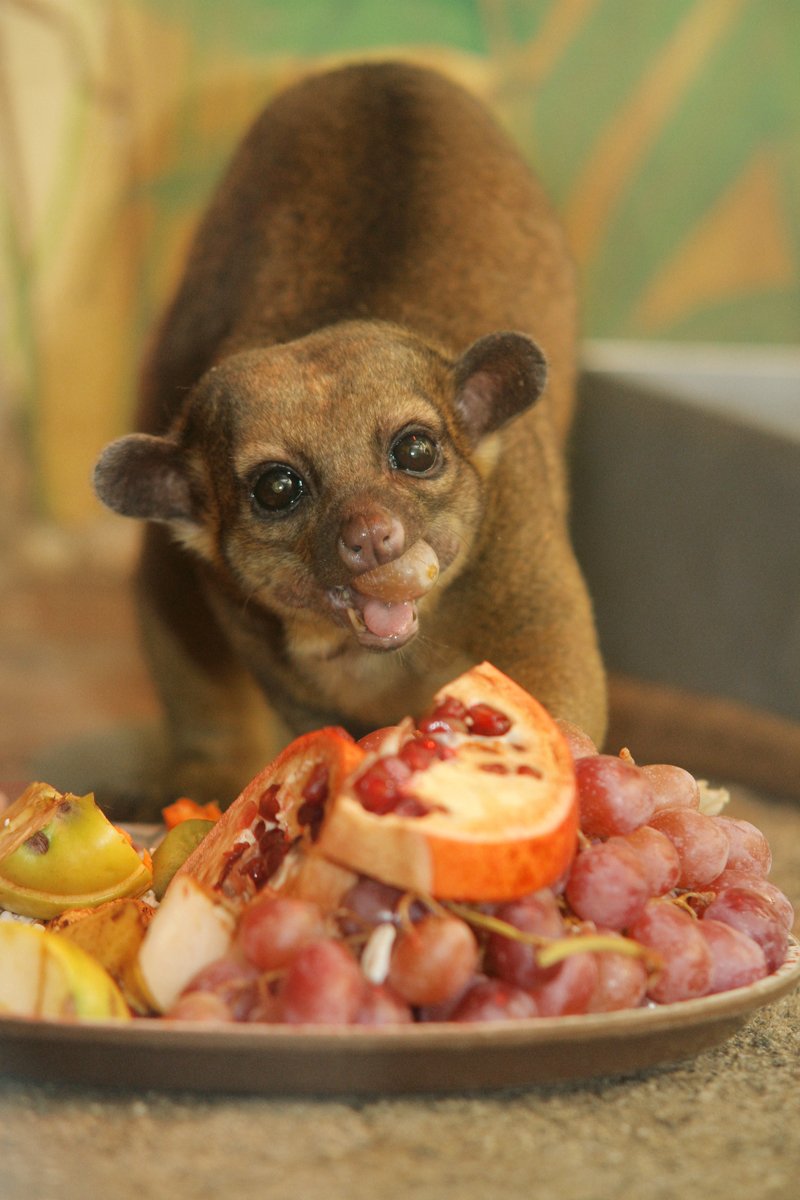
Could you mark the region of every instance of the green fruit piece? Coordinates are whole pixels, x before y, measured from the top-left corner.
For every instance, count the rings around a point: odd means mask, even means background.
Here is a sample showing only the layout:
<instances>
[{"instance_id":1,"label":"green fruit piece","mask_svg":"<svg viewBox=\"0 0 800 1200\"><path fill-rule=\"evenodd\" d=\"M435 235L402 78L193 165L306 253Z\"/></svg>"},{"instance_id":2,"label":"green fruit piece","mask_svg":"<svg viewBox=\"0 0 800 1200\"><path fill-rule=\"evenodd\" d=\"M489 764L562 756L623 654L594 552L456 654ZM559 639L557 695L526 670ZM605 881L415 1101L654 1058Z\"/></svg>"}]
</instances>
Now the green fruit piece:
<instances>
[{"instance_id":1,"label":"green fruit piece","mask_svg":"<svg viewBox=\"0 0 800 1200\"><path fill-rule=\"evenodd\" d=\"M19 922L5 921L0 924L0 1013L17 1016L66 1020L130 1019L130 1011L118 987L100 964L78 946L56 934Z\"/></svg>"},{"instance_id":2,"label":"green fruit piece","mask_svg":"<svg viewBox=\"0 0 800 1200\"><path fill-rule=\"evenodd\" d=\"M111 823L96 804L92 794L80 797L60 793L45 783L33 783L3 815L0 821L0 906L23 915L48 919L70 908L92 907L119 896L140 895L151 886L152 870L140 857L127 835Z\"/></svg>"},{"instance_id":3,"label":"green fruit piece","mask_svg":"<svg viewBox=\"0 0 800 1200\"><path fill-rule=\"evenodd\" d=\"M153 877L152 888L157 899L161 900L173 876L214 825L214 821L201 818L193 818L181 822L167 833L153 853Z\"/></svg>"}]
</instances>

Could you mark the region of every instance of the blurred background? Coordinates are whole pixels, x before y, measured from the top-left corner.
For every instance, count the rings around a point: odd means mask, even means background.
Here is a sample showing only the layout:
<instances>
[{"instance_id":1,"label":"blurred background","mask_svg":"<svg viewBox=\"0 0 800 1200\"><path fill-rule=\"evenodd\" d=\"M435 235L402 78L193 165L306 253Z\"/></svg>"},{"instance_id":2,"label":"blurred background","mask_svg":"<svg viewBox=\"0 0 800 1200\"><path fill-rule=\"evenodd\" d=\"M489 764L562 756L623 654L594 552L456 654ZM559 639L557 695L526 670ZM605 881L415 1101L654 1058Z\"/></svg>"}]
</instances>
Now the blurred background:
<instances>
[{"instance_id":1,"label":"blurred background","mask_svg":"<svg viewBox=\"0 0 800 1200\"><path fill-rule=\"evenodd\" d=\"M437 66L470 87L492 107L542 176L565 222L581 272L587 369L687 386L718 407L772 408L798 434L800 317L800 6L793 0L418 0L392 5L372 0L4 0L0 13L0 415L0 686L2 775L25 769L32 743L152 710L123 587L136 531L102 512L89 487L92 464L103 443L129 428L138 366L149 329L175 282L195 222L225 161L249 122L275 91L311 68L356 57L402 55Z\"/></svg>"}]
</instances>

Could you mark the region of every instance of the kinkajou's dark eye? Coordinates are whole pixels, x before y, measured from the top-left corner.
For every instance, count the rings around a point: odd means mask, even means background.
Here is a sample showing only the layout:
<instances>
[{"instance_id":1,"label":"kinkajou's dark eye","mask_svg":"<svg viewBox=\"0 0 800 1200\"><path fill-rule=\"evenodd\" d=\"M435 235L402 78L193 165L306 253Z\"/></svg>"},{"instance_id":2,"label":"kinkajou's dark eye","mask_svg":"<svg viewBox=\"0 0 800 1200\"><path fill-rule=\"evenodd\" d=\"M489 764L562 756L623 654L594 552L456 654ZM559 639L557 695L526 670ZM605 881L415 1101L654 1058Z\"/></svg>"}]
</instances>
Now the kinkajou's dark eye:
<instances>
[{"instance_id":1,"label":"kinkajou's dark eye","mask_svg":"<svg viewBox=\"0 0 800 1200\"><path fill-rule=\"evenodd\" d=\"M425 475L433 471L440 464L441 454L439 444L431 435L422 431L407 430L398 435L392 443L389 453L389 462L392 468L414 475Z\"/></svg>"},{"instance_id":2,"label":"kinkajou's dark eye","mask_svg":"<svg viewBox=\"0 0 800 1200\"><path fill-rule=\"evenodd\" d=\"M257 508L264 512L277 514L284 513L294 508L306 493L306 485L302 477L290 467L284 464L276 463L267 467L255 478L251 491L252 498Z\"/></svg>"}]
</instances>

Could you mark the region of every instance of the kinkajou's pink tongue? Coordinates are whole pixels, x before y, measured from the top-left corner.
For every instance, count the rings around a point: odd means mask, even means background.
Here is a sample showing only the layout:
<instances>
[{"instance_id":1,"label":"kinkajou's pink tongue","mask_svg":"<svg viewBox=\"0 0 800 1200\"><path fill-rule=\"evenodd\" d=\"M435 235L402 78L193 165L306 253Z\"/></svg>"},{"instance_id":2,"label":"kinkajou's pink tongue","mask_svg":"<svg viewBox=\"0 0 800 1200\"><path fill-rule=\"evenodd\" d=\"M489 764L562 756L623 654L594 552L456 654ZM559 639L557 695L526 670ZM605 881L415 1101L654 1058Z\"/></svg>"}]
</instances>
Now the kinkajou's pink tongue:
<instances>
[{"instance_id":1,"label":"kinkajou's pink tongue","mask_svg":"<svg viewBox=\"0 0 800 1200\"><path fill-rule=\"evenodd\" d=\"M400 607L403 602L414 600L425 594L435 583L438 577L439 567L437 554L426 541L419 539L400 556L357 577L352 584L353 589L362 595L372 597L395 607ZM365 622L369 624L365 614Z\"/></svg>"},{"instance_id":2,"label":"kinkajou's pink tongue","mask_svg":"<svg viewBox=\"0 0 800 1200\"><path fill-rule=\"evenodd\" d=\"M403 636L409 631L415 620L415 607L412 601L389 603L373 598L368 598L361 611L361 616L368 630L373 634L382 638L397 638Z\"/></svg>"}]
</instances>

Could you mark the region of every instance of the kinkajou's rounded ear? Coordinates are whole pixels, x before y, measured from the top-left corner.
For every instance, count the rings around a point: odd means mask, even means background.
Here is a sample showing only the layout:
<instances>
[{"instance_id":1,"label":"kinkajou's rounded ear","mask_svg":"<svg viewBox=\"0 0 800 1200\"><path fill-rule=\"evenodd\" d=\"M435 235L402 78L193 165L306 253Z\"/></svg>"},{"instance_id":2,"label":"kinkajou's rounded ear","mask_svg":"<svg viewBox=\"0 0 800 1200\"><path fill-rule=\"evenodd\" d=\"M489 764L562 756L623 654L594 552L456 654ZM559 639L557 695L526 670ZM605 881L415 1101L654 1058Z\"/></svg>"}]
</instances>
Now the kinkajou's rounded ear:
<instances>
[{"instance_id":1,"label":"kinkajou's rounded ear","mask_svg":"<svg viewBox=\"0 0 800 1200\"><path fill-rule=\"evenodd\" d=\"M160 521L185 521L193 519L189 482L180 448L170 439L144 434L131 434L110 443L102 452L94 468L93 486L100 500L111 509L125 516Z\"/></svg>"},{"instance_id":2,"label":"kinkajou's rounded ear","mask_svg":"<svg viewBox=\"0 0 800 1200\"><path fill-rule=\"evenodd\" d=\"M474 343L455 365L456 413L473 442L498 429L532 405L543 392L547 377L547 366L543 353L534 341L525 335L512 332L500 332L485 336Z\"/></svg>"}]
</instances>

